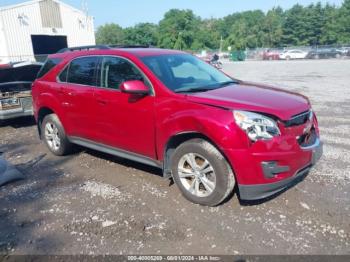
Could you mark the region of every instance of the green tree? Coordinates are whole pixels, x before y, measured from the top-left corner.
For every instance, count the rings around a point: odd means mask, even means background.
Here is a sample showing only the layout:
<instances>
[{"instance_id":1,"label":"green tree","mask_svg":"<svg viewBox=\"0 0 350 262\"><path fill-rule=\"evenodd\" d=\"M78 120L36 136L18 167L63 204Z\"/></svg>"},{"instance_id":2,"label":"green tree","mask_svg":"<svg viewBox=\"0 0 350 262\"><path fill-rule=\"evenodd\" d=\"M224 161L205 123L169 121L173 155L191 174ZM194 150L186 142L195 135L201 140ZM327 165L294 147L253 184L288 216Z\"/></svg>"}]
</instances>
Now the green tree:
<instances>
[{"instance_id":1,"label":"green tree","mask_svg":"<svg viewBox=\"0 0 350 262\"><path fill-rule=\"evenodd\" d=\"M262 28L265 18L265 14L259 10L249 11L238 13L223 19L229 22L227 23L232 23L230 27L229 34L225 42L226 46L230 45L237 49L252 48L259 47L263 45L263 41L264 35Z\"/></svg>"},{"instance_id":2,"label":"green tree","mask_svg":"<svg viewBox=\"0 0 350 262\"><path fill-rule=\"evenodd\" d=\"M216 29L216 20L214 19L204 19L206 20L202 20L197 29L194 33L194 40L191 46L192 51L193 50L210 49L219 49L220 45L220 35L218 31Z\"/></svg>"},{"instance_id":3,"label":"green tree","mask_svg":"<svg viewBox=\"0 0 350 262\"><path fill-rule=\"evenodd\" d=\"M306 32L305 31L305 14L304 7L298 4L296 5L295 5L290 9L285 12L285 16L283 22L283 29L282 44L287 45L297 45L302 44L302 40L300 39L303 39Z\"/></svg>"},{"instance_id":4,"label":"green tree","mask_svg":"<svg viewBox=\"0 0 350 262\"><path fill-rule=\"evenodd\" d=\"M327 4L324 9L324 17L325 21L324 26L321 33L320 40L320 44L324 45L337 43L339 35L339 25L337 22L339 10L333 5L331 5Z\"/></svg>"},{"instance_id":5,"label":"green tree","mask_svg":"<svg viewBox=\"0 0 350 262\"><path fill-rule=\"evenodd\" d=\"M124 33L125 41L126 44L135 45L149 45L156 46L158 41L158 26L154 24L150 23L141 23L139 24L138 24L133 27L131 27L124 29Z\"/></svg>"},{"instance_id":6,"label":"green tree","mask_svg":"<svg viewBox=\"0 0 350 262\"><path fill-rule=\"evenodd\" d=\"M159 22L159 33L158 46L166 48L174 48L175 44L177 46L181 45L182 49L189 49L193 42L195 37L195 33L200 23L200 18L194 15L191 10L184 10L172 9L165 14L163 19Z\"/></svg>"},{"instance_id":7,"label":"green tree","mask_svg":"<svg viewBox=\"0 0 350 262\"><path fill-rule=\"evenodd\" d=\"M312 4L305 8L304 11L305 12L304 19L305 26L304 31L303 39L299 39L299 41L306 45L319 45L321 41L321 38L326 21L324 12L324 8L323 8L321 3L319 1L316 5Z\"/></svg>"},{"instance_id":8,"label":"green tree","mask_svg":"<svg viewBox=\"0 0 350 262\"><path fill-rule=\"evenodd\" d=\"M297 4L287 10L283 10L279 7L273 8L265 13L260 10L237 12L219 19L202 19L189 10L172 9L165 13L163 18L158 25L149 23L142 23L123 29L118 24L107 24L99 27L96 33L96 40L98 44L144 44L155 45L165 48L189 49L198 51L204 49L219 49L221 36L224 40L224 48L231 46L235 49L240 49L260 47L275 47L297 45L318 45L341 44L350 44L350 0L344 0L340 7L328 4L323 5L319 2L308 6L304 6Z\"/></svg>"},{"instance_id":9,"label":"green tree","mask_svg":"<svg viewBox=\"0 0 350 262\"><path fill-rule=\"evenodd\" d=\"M96 34L96 43L99 44L106 44L110 45L115 44L123 44L124 42L124 32L122 28L118 25L113 23L109 24L106 24L98 28Z\"/></svg>"},{"instance_id":10,"label":"green tree","mask_svg":"<svg viewBox=\"0 0 350 262\"><path fill-rule=\"evenodd\" d=\"M282 40L283 32L282 24L283 20L283 12L282 8L278 7L270 10L266 14L263 26L264 35L263 36L263 46L268 47L275 47L280 45Z\"/></svg>"},{"instance_id":11,"label":"green tree","mask_svg":"<svg viewBox=\"0 0 350 262\"><path fill-rule=\"evenodd\" d=\"M339 9L337 22L338 26L337 28L338 38L337 42L343 44L349 44L350 42L350 0L344 0L344 1L340 9Z\"/></svg>"}]
</instances>

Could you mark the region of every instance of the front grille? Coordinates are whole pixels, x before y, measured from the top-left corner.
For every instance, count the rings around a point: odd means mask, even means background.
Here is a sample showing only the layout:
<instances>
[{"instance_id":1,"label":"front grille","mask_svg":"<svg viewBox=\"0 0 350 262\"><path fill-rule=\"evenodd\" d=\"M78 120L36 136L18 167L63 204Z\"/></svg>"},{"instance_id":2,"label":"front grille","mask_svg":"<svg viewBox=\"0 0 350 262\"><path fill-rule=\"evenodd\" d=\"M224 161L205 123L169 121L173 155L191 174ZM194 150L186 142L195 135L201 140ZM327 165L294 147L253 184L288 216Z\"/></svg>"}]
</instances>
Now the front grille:
<instances>
[{"instance_id":1,"label":"front grille","mask_svg":"<svg viewBox=\"0 0 350 262\"><path fill-rule=\"evenodd\" d=\"M284 121L284 125L287 127L289 127L301 125L305 124L311 117L312 119L312 111L307 111L300 114L293 116L290 120Z\"/></svg>"},{"instance_id":2,"label":"front grille","mask_svg":"<svg viewBox=\"0 0 350 262\"><path fill-rule=\"evenodd\" d=\"M25 98L21 98L21 102L23 110L31 110L32 108L32 99L31 97L27 97Z\"/></svg>"}]
</instances>

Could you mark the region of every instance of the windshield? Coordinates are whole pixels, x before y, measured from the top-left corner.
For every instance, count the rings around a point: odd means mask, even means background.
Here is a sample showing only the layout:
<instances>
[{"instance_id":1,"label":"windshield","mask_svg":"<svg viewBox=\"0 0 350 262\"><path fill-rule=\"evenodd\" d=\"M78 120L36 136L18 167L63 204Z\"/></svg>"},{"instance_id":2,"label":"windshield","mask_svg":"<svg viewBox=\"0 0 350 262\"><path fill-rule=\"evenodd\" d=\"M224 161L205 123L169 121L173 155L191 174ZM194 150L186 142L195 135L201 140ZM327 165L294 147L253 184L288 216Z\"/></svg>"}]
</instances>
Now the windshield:
<instances>
[{"instance_id":1,"label":"windshield","mask_svg":"<svg viewBox=\"0 0 350 262\"><path fill-rule=\"evenodd\" d=\"M189 54L173 54L169 55L163 55L142 57L141 59L162 82L166 86L173 91L178 93L183 92L202 92L220 88L226 85L237 83L235 81L205 62Z\"/></svg>"}]
</instances>

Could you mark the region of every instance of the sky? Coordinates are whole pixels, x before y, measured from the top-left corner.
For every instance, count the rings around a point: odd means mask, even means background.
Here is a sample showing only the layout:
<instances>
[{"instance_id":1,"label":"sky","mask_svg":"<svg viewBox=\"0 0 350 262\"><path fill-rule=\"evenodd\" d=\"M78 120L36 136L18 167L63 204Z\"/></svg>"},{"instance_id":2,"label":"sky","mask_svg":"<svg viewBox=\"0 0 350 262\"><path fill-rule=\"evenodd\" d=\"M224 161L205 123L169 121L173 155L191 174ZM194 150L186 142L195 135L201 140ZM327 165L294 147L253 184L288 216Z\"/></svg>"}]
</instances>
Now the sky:
<instances>
[{"instance_id":1,"label":"sky","mask_svg":"<svg viewBox=\"0 0 350 262\"><path fill-rule=\"evenodd\" d=\"M224 0L85 0L87 3L89 14L95 18L95 27L108 23L116 23L123 27L129 27L141 22L147 22L158 23L163 17L164 13L173 8L184 9L189 9L193 10L195 14L205 18L220 18L235 12L258 9L266 11L275 6L280 6L284 9L289 8L298 3L304 5L308 5L319 0L246 0L242 1ZM61 0L64 2L80 9L82 5L83 0ZM23 0L0 0L0 6L4 6L23 2ZM344 0L331 0L325 1L321 0L320 2L334 4L340 6Z\"/></svg>"}]
</instances>

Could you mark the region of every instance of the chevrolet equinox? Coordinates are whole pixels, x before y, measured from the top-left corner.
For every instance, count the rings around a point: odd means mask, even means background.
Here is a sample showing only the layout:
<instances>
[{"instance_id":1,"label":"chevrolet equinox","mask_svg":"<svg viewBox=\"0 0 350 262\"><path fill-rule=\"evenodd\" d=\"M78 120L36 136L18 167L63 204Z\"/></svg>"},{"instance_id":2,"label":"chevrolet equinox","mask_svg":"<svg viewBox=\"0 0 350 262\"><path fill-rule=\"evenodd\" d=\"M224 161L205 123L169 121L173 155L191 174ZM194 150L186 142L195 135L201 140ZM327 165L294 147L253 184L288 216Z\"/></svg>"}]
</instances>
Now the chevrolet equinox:
<instances>
[{"instance_id":1,"label":"chevrolet equinox","mask_svg":"<svg viewBox=\"0 0 350 262\"><path fill-rule=\"evenodd\" d=\"M165 177L173 179L186 199L202 205L215 206L224 201L235 189L241 200L257 200L271 196L288 188L303 178L322 155L322 144L320 140L317 119L308 99L304 96L265 85L255 84L234 79L194 56L181 51L131 46L91 46L89 47L69 48L49 56L32 88L34 113L40 136L53 154L60 156L68 154L75 144L161 168Z\"/></svg>"}]
</instances>

